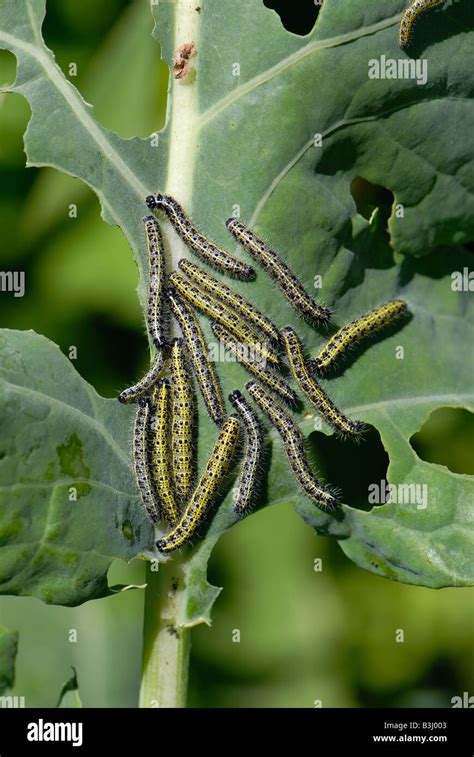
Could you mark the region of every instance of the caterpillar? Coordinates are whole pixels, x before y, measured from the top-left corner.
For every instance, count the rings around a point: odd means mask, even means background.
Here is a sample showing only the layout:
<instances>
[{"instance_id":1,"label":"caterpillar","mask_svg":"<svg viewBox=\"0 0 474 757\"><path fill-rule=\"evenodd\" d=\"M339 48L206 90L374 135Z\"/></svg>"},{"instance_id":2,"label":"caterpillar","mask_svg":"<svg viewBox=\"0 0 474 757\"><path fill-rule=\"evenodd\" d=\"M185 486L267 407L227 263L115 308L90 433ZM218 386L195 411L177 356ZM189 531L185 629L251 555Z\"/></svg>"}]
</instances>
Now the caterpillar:
<instances>
[{"instance_id":1,"label":"caterpillar","mask_svg":"<svg viewBox=\"0 0 474 757\"><path fill-rule=\"evenodd\" d=\"M132 455L135 475L137 486L139 490L142 502L152 522L156 523L159 519L159 514L156 505L154 493L149 473L147 439L147 434L149 415L149 407L147 398L140 397L134 423L133 436L133 446Z\"/></svg>"},{"instance_id":2,"label":"caterpillar","mask_svg":"<svg viewBox=\"0 0 474 757\"><path fill-rule=\"evenodd\" d=\"M185 300L207 316L215 320L230 330L237 338L242 343L254 346L256 353L264 359L276 365L279 364L278 355L267 345L262 346L258 335L239 317L205 292L176 273L172 273L169 278L170 283Z\"/></svg>"},{"instance_id":3,"label":"caterpillar","mask_svg":"<svg viewBox=\"0 0 474 757\"><path fill-rule=\"evenodd\" d=\"M261 265L277 283L288 302L299 315L310 322L320 324L326 324L331 316L331 311L315 302L289 267L278 254L241 222L234 218L229 218L226 223L227 228L234 237Z\"/></svg>"},{"instance_id":4,"label":"caterpillar","mask_svg":"<svg viewBox=\"0 0 474 757\"><path fill-rule=\"evenodd\" d=\"M443 4L445 0L413 0L405 10L401 20L399 34L399 44L404 49L408 47L411 41L414 25L419 15L429 9Z\"/></svg>"},{"instance_id":5,"label":"caterpillar","mask_svg":"<svg viewBox=\"0 0 474 757\"><path fill-rule=\"evenodd\" d=\"M179 501L183 503L189 498L194 478L194 466L193 443L195 408L194 394L191 383L191 377L188 370L184 343L182 338L175 338L172 343L170 359L172 395L172 463L175 491Z\"/></svg>"},{"instance_id":6,"label":"caterpillar","mask_svg":"<svg viewBox=\"0 0 474 757\"><path fill-rule=\"evenodd\" d=\"M188 247L192 251L205 262L220 271L231 276L244 280L251 280L255 278L255 272L252 267L240 261L207 239L191 222L175 199L166 194L149 195L146 199L147 206L152 210L157 209L163 211L172 224L177 233Z\"/></svg>"},{"instance_id":7,"label":"caterpillar","mask_svg":"<svg viewBox=\"0 0 474 757\"><path fill-rule=\"evenodd\" d=\"M121 403L135 402L143 395L151 389L158 379L163 369L165 362L164 353L160 350L156 352L149 370L147 372L136 384L124 390L119 394L118 399Z\"/></svg>"},{"instance_id":8,"label":"caterpillar","mask_svg":"<svg viewBox=\"0 0 474 757\"><path fill-rule=\"evenodd\" d=\"M240 343L234 339L231 333L220 324L213 322L211 325L214 335L222 342L227 349L235 355L238 361L246 370L254 375L274 391L291 406L297 402L297 396L290 386L275 372L262 365L260 361L250 359L247 354L248 350L247 345Z\"/></svg>"},{"instance_id":9,"label":"caterpillar","mask_svg":"<svg viewBox=\"0 0 474 757\"><path fill-rule=\"evenodd\" d=\"M234 511L242 515L250 511L255 497L263 454L264 435L262 426L256 414L239 390L235 390L229 396L229 400L237 412L245 431L245 444L243 453L238 491L233 505Z\"/></svg>"},{"instance_id":10,"label":"caterpillar","mask_svg":"<svg viewBox=\"0 0 474 757\"><path fill-rule=\"evenodd\" d=\"M183 512L179 521L172 530L157 542L157 548L164 553L168 553L182 546L191 539L205 518L215 500L225 475L229 470L238 449L241 425L238 419L234 416L229 416L225 421L203 472Z\"/></svg>"},{"instance_id":11,"label":"caterpillar","mask_svg":"<svg viewBox=\"0 0 474 757\"><path fill-rule=\"evenodd\" d=\"M147 216L143 218L147 244L149 267L149 281L147 314L148 332L157 349L163 349L165 345L165 318L163 293L165 282L165 269L164 252L162 236L156 219L152 216Z\"/></svg>"},{"instance_id":12,"label":"caterpillar","mask_svg":"<svg viewBox=\"0 0 474 757\"><path fill-rule=\"evenodd\" d=\"M321 484L311 471L305 452L304 439L298 427L290 416L272 397L263 387L255 382L251 381L246 384L246 388L252 398L269 419L281 437L287 458L295 478L307 496L322 510L333 508L338 504L337 494Z\"/></svg>"},{"instance_id":13,"label":"caterpillar","mask_svg":"<svg viewBox=\"0 0 474 757\"><path fill-rule=\"evenodd\" d=\"M149 405L150 419L148 433L148 453L150 476L159 504L160 513L172 526L177 522L179 515L174 493L171 473L170 438L169 432L171 388L168 379L164 378L159 381L151 393Z\"/></svg>"},{"instance_id":14,"label":"caterpillar","mask_svg":"<svg viewBox=\"0 0 474 757\"><path fill-rule=\"evenodd\" d=\"M186 259L181 259L178 264L180 269L193 281L216 299L221 301L236 311L239 316L247 321L262 332L273 343L278 343L280 339L279 332L277 328L265 315L246 299L233 289L199 267Z\"/></svg>"},{"instance_id":15,"label":"caterpillar","mask_svg":"<svg viewBox=\"0 0 474 757\"><path fill-rule=\"evenodd\" d=\"M359 421L353 421L344 415L327 395L319 384L310 374L302 349L300 341L292 328L288 326L281 330L282 337L292 374L303 392L312 404L331 426L337 430L339 435L358 438L365 428L364 424Z\"/></svg>"},{"instance_id":16,"label":"caterpillar","mask_svg":"<svg viewBox=\"0 0 474 757\"><path fill-rule=\"evenodd\" d=\"M334 366L338 359L345 356L350 349L366 337L376 333L406 314L407 306L404 300L393 300L365 314L359 318L341 327L326 343L315 358L309 362L310 369L314 369L321 373Z\"/></svg>"},{"instance_id":17,"label":"caterpillar","mask_svg":"<svg viewBox=\"0 0 474 757\"><path fill-rule=\"evenodd\" d=\"M191 308L181 298L174 287L167 287L167 294L171 309L181 329L205 405L212 420L220 427L225 417L225 407L223 397L216 372L213 363L209 360L208 351L201 328Z\"/></svg>"},{"instance_id":18,"label":"caterpillar","mask_svg":"<svg viewBox=\"0 0 474 757\"><path fill-rule=\"evenodd\" d=\"M224 326L236 341L248 348L248 354L251 359L257 362L262 366L266 365L267 361L274 367L280 368L280 359L277 353L266 341L260 342L257 336L257 342L254 335L252 342L249 337L245 338L247 336L239 327L241 322L231 321Z\"/></svg>"}]
</instances>

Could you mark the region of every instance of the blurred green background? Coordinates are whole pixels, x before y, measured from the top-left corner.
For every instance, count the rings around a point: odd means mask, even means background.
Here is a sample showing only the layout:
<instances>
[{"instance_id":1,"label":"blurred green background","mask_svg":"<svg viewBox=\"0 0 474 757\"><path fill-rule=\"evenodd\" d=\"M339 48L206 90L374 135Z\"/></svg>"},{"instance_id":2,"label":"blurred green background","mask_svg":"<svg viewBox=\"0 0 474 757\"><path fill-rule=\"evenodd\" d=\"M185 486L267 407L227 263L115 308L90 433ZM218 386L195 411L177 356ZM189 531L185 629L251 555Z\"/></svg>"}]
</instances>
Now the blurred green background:
<instances>
[{"instance_id":1,"label":"blurred green background","mask_svg":"<svg viewBox=\"0 0 474 757\"><path fill-rule=\"evenodd\" d=\"M474 621L474 589L430 590L395 584L359 570L345 558L336 543L316 537L288 505L261 510L223 536L210 562L210 581L225 588L215 606L213 628L199 627L193 630L189 706L230 707L312 707L319 699L324 707L418 706L449 707L451 697L474 692L474 658L472 648ZM115 396L119 388L134 380L148 360L137 293L137 270L122 232L102 222L97 198L81 182L50 169L25 169L22 135L29 119L29 106L21 96L0 94L0 269L26 271L26 297L0 294L0 326L23 329L33 328L58 343L66 355L71 344L78 348L77 370L105 396ZM14 694L26 697L26 706L54 706L72 664L77 670L82 700L89 707L136 707L139 687L143 594L139 588L72 609L46 606L35 600L0 596L0 623L21 631ZM44 35L67 76L71 62L77 64L77 77L69 77L95 109L99 122L123 136L146 135L163 127L166 110L167 70L151 37L151 18L147 0L49 0ZM468 412L446 409L436 412L412 442L420 456L461 473L474 474L474 424ZM141 584L144 580L144 565L116 563L110 571L110 584ZM14 80L15 62L12 56L0 50L0 84ZM309 0L303 10L313 19L314 4ZM77 205L77 219L70 221L70 204ZM69 629L77 629L77 643L69 642ZM241 643L233 643L233 629L240 629ZM314 571L315 559L322 558L322 572ZM404 643L395 641L398 629L404 631Z\"/></svg>"}]
</instances>

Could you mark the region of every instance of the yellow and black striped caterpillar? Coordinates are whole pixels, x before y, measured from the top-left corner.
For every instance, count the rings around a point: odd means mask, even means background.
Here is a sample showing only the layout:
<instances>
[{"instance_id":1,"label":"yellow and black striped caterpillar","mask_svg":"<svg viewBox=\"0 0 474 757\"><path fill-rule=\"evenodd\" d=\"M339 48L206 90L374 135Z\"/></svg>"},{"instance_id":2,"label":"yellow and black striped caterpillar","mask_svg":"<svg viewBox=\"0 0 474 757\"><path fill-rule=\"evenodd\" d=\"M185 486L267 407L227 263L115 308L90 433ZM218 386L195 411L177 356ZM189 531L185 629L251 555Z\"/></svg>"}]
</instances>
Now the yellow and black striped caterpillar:
<instances>
[{"instance_id":1,"label":"yellow and black striped caterpillar","mask_svg":"<svg viewBox=\"0 0 474 757\"><path fill-rule=\"evenodd\" d=\"M146 198L146 202L149 208L153 210L158 209L164 212L181 238L192 251L205 262L224 273L245 280L251 280L256 276L252 267L240 261L207 239L190 221L177 201L171 197L160 193L155 196L151 195Z\"/></svg>"},{"instance_id":2,"label":"yellow and black striped caterpillar","mask_svg":"<svg viewBox=\"0 0 474 757\"><path fill-rule=\"evenodd\" d=\"M193 448L194 426L196 410L191 378L187 365L188 356L185 349L183 339L177 337L172 343L170 359L172 395L172 465L175 489L178 500L183 503L189 498L194 481L194 452Z\"/></svg>"},{"instance_id":3,"label":"yellow and black striped caterpillar","mask_svg":"<svg viewBox=\"0 0 474 757\"><path fill-rule=\"evenodd\" d=\"M365 338L374 334L393 323L407 313L407 304L402 300L394 300L370 311L359 318L341 327L326 343L315 358L309 362L310 367L322 373L333 367L340 358L344 358L348 351Z\"/></svg>"},{"instance_id":4,"label":"yellow and black striped caterpillar","mask_svg":"<svg viewBox=\"0 0 474 757\"><path fill-rule=\"evenodd\" d=\"M251 230L235 218L229 218L226 223L227 228L234 237L262 266L276 282L287 300L296 312L305 319L313 323L326 324L331 316L331 311L315 302L289 267L274 250L273 250Z\"/></svg>"},{"instance_id":5,"label":"yellow and black striped caterpillar","mask_svg":"<svg viewBox=\"0 0 474 757\"><path fill-rule=\"evenodd\" d=\"M239 420L234 416L229 416L225 421L203 472L183 512L179 521L172 530L157 542L157 547L161 552L168 553L181 547L192 538L204 520L213 504L238 450L241 426Z\"/></svg>"},{"instance_id":6,"label":"yellow and black striped caterpillar","mask_svg":"<svg viewBox=\"0 0 474 757\"><path fill-rule=\"evenodd\" d=\"M137 383L121 392L118 398L121 403L137 402L145 393L150 391L159 378L165 365L164 353L160 350L156 352L151 365L147 372Z\"/></svg>"},{"instance_id":7,"label":"yellow and black striped caterpillar","mask_svg":"<svg viewBox=\"0 0 474 757\"><path fill-rule=\"evenodd\" d=\"M148 433L149 411L148 399L142 396L139 401L134 423L133 434L133 442L132 457L136 481L142 502L152 522L157 522L160 516L156 506L155 496L151 479L148 461Z\"/></svg>"},{"instance_id":8,"label":"yellow and black striped caterpillar","mask_svg":"<svg viewBox=\"0 0 474 757\"><path fill-rule=\"evenodd\" d=\"M147 216L143 219L144 223L148 254L148 263L149 281L147 314L148 332L156 348L160 350L165 347L166 339L165 331L166 325L164 290L165 284L165 266L163 242L161 233L156 219L152 216Z\"/></svg>"},{"instance_id":9,"label":"yellow and black striped caterpillar","mask_svg":"<svg viewBox=\"0 0 474 757\"><path fill-rule=\"evenodd\" d=\"M413 0L408 6L404 12L401 20L399 34L399 44L404 49L408 47L412 39L413 29L419 15L423 13L427 10L442 5L445 0Z\"/></svg>"},{"instance_id":10,"label":"yellow and black striped caterpillar","mask_svg":"<svg viewBox=\"0 0 474 757\"><path fill-rule=\"evenodd\" d=\"M365 428L363 423L351 420L340 411L311 374L304 356L301 344L292 327L285 327L281 332L291 371L298 385L312 404L330 425L337 430L340 435L358 438Z\"/></svg>"},{"instance_id":11,"label":"yellow and black striped caterpillar","mask_svg":"<svg viewBox=\"0 0 474 757\"><path fill-rule=\"evenodd\" d=\"M239 390L234 390L228 397L237 413L242 423L245 434L245 440L242 458L240 478L237 492L234 502L234 510L241 515L248 513L254 503L263 455L264 447L264 435L262 426L256 414Z\"/></svg>"},{"instance_id":12,"label":"yellow and black striped caterpillar","mask_svg":"<svg viewBox=\"0 0 474 757\"><path fill-rule=\"evenodd\" d=\"M269 368L251 354L248 353L253 349L245 344L243 344L234 339L232 334L220 324L212 322L211 326L214 334L222 343L237 359L242 366L275 392L286 402L291 405L297 404L297 396L291 387L274 371Z\"/></svg>"},{"instance_id":13,"label":"yellow and black striped caterpillar","mask_svg":"<svg viewBox=\"0 0 474 757\"><path fill-rule=\"evenodd\" d=\"M225 407L222 393L215 368L209 358L207 346L200 326L192 310L182 299L173 287L168 287L167 293L172 311L180 327L187 346L188 352L200 390L210 417L217 425L221 425L225 417Z\"/></svg>"},{"instance_id":14,"label":"yellow and black striped caterpillar","mask_svg":"<svg viewBox=\"0 0 474 757\"><path fill-rule=\"evenodd\" d=\"M307 496L321 509L333 508L338 503L336 493L325 487L316 478L311 470L305 453L304 440L299 428L288 413L281 407L265 389L255 382L251 381L246 384L246 388L252 398L269 419L280 435L291 468L296 479Z\"/></svg>"},{"instance_id":15,"label":"yellow and black striped caterpillar","mask_svg":"<svg viewBox=\"0 0 474 757\"><path fill-rule=\"evenodd\" d=\"M271 347L261 343L258 334L232 311L224 306L217 300L178 274L174 273L169 276L170 283L178 291L181 296L202 313L223 325L233 333L239 342L252 346L255 352L274 364L279 365L278 355Z\"/></svg>"},{"instance_id":16,"label":"yellow and black striped caterpillar","mask_svg":"<svg viewBox=\"0 0 474 757\"><path fill-rule=\"evenodd\" d=\"M223 302L228 306L235 310L239 317L243 318L264 334L273 343L278 343L280 338L278 329L255 305L251 303L230 287L191 262L185 259L181 259L178 264L181 270L193 281L217 300Z\"/></svg>"},{"instance_id":17,"label":"yellow and black striped caterpillar","mask_svg":"<svg viewBox=\"0 0 474 757\"><path fill-rule=\"evenodd\" d=\"M147 438L148 457L151 480L158 503L158 508L162 518L166 519L170 525L174 525L178 520L179 514L174 491L171 470L171 440L169 431L170 421L170 410L171 388L168 379L164 378L159 381L150 395L149 410L150 415Z\"/></svg>"}]
</instances>

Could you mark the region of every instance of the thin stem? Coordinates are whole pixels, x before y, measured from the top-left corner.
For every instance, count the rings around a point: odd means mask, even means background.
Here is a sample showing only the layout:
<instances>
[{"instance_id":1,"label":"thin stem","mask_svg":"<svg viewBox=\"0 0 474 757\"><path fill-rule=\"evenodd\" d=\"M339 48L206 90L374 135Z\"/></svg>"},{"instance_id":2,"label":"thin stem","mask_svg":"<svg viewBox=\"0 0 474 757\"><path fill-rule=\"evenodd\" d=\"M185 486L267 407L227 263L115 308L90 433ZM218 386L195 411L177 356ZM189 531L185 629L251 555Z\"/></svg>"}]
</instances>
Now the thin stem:
<instances>
[{"instance_id":1,"label":"thin stem","mask_svg":"<svg viewBox=\"0 0 474 757\"><path fill-rule=\"evenodd\" d=\"M160 564L158 572L153 570L154 563L147 564L147 586L145 592L144 637L142 675L139 704L140 708L154 708L159 707L178 708L186 706L186 702L190 645L190 630L179 627L178 621L181 605L184 600L184 588L182 564L178 558L166 563Z\"/></svg>"}]
</instances>

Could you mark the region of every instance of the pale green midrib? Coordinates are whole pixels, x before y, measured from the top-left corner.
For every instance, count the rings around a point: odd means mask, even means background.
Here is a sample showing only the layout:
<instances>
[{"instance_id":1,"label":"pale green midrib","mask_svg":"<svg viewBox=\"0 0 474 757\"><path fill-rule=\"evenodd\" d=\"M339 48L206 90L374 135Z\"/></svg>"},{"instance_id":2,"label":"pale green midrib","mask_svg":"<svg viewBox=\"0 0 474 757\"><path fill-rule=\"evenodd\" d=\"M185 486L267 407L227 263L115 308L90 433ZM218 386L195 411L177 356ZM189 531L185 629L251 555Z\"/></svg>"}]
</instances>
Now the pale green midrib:
<instances>
[{"instance_id":1,"label":"pale green midrib","mask_svg":"<svg viewBox=\"0 0 474 757\"><path fill-rule=\"evenodd\" d=\"M72 486L76 484L87 484L91 486L103 488L123 497L139 500L140 496L136 492L130 493L119 490L107 483L93 479L81 477L72 477L68 479L56 479L52 481L22 482L20 481L10 484L0 485L0 492L7 492L16 489L44 489L53 488L57 486Z\"/></svg>"},{"instance_id":2,"label":"pale green midrib","mask_svg":"<svg viewBox=\"0 0 474 757\"><path fill-rule=\"evenodd\" d=\"M177 50L179 46L185 42L193 41L197 49L197 56L193 60L192 69L197 68L196 79L188 83L184 80L171 78L172 85L170 89L170 105L167 122L168 138L169 138L167 159L166 192L177 198L189 212L192 212L193 186L195 171L196 147L199 131L198 91L199 79L199 60L200 14L195 12L195 4L193 0L177 0L174 22L173 50ZM168 240L172 266L176 269L179 259L187 254L186 246L175 231ZM180 18L175 17L180 13Z\"/></svg>"},{"instance_id":3,"label":"pale green midrib","mask_svg":"<svg viewBox=\"0 0 474 757\"><path fill-rule=\"evenodd\" d=\"M396 24L401 20L402 14L398 14L390 18L359 30L334 37L311 42L273 66L235 89L201 114L200 121L201 127L219 113L242 97L251 92L311 54L320 50L339 46L348 42L354 41Z\"/></svg>"},{"instance_id":4,"label":"pale green midrib","mask_svg":"<svg viewBox=\"0 0 474 757\"><path fill-rule=\"evenodd\" d=\"M154 596L153 583L145 591L145 605L144 650L147 664L143 664L139 700L139 707L150 706L152 699L171 707L185 706L189 653L189 633L183 630L177 640L166 626L167 620L174 626L180 601L184 601L182 589L174 596L169 590L159 599ZM171 82L167 123L168 148L167 155L166 192L177 197L188 211L192 212L194 165L196 158L196 142L199 130L197 122L198 115L197 96L199 73L194 81L184 81L173 79L171 70L170 75ZM199 52L199 36L200 14L196 12L196 3L192 0L177 0L174 5L173 49L177 50L181 44L193 42ZM174 234L168 241L172 266L175 267L184 250L184 243ZM160 623L149 618L160 611ZM180 562L181 558L178 553L173 562ZM167 572L166 566L162 575L166 582ZM198 67L198 62L193 61L192 68ZM174 336L174 325L171 329ZM180 568L185 572L183 564Z\"/></svg>"},{"instance_id":5,"label":"pale green midrib","mask_svg":"<svg viewBox=\"0 0 474 757\"><path fill-rule=\"evenodd\" d=\"M99 432L106 440L111 448L124 463L130 468L131 462L106 429L105 425L93 417L89 415L84 411L69 405L66 401L57 399L38 390L14 384L4 379L0 380L14 391L40 397L44 400L52 404L56 404L66 408L72 413L78 415L83 419L85 423L89 423L97 428ZM91 401L92 408L94 407Z\"/></svg>"},{"instance_id":6,"label":"pale green midrib","mask_svg":"<svg viewBox=\"0 0 474 757\"><path fill-rule=\"evenodd\" d=\"M4 31L0 31L0 39L13 49L18 48L36 60L44 70L47 77L63 97L76 117L93 139L105 157L117 170L139 198L141 202L148 192L147 188L142 184L134 173L122 159L84 108L84 102L72 85L65 78L61 71L48 54L30 44L11 35Z\"/></svg>"}]
</instances>

